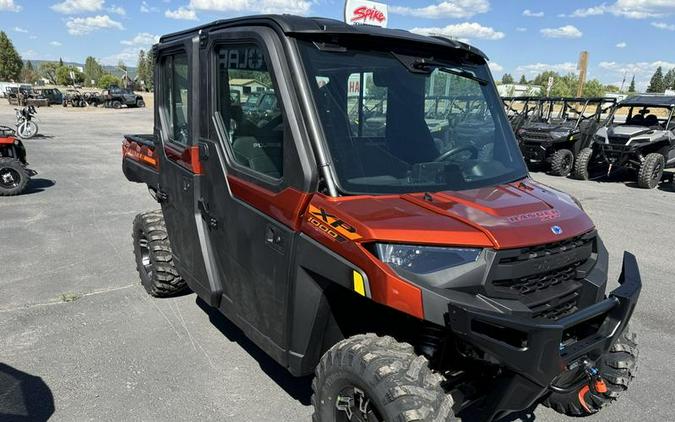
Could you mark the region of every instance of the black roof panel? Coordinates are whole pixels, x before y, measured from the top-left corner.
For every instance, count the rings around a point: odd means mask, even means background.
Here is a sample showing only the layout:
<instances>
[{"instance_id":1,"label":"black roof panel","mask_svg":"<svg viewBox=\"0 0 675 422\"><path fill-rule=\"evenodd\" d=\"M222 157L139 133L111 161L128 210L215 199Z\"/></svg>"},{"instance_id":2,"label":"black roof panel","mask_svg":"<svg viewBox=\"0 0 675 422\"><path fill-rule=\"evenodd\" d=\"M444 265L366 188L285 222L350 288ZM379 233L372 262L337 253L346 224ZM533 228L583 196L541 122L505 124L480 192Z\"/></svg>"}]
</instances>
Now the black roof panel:
<instances>
[{"instance_id":1,"label":"black roof panel","mask_svg":"<svg viewBox=\"0 0 675 422\"><path fill-rule=\"evenodd\" d=\"M619 103L620 106L662 106L667 107L675 104L675 96L667 96L645 95L638 95L636 96L630 97L624 100Z\"/></svg>"},{"instance_id":2,"label":"black roof panel","mask_svg":"<svg viewBox=\"0 0 675 422\"><path fill-rule=\"evenodd\" d=\"M201 31L208 31L231 27L261 24L274 24L280 28L283 33L290 35L316 35L325 34L365 36L412 42L417 42L439 47L464 50L472 53L488 61L488 57L481 50L462 42L438 36L426 36L399 29L388 29L372 26L360 25L356 26L350 25L338 20L325 18L311 18L292 15L257 15L216 21L182 31L162 36L159 43L172 41L183 37L195 35Z\"/></svg>"}]
</instances>

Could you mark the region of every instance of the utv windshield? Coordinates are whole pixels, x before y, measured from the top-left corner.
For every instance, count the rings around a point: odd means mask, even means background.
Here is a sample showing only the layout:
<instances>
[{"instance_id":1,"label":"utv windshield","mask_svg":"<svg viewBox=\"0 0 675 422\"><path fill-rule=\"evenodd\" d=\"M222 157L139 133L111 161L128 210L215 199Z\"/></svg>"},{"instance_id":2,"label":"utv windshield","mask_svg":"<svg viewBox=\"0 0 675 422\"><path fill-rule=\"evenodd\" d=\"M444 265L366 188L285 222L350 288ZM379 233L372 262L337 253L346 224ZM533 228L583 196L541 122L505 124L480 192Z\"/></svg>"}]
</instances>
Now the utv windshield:
<instances>
[{"instance_id":1,"label":"utv windshield","mask_svg":"<svg viewBox=\"0 0 675 422\"><path fill-rule=\"evenodd\" d=\"M503 105L490 81L489 71L485 63L472 63L465 57L464 61L423 57L408 52L365 50L339 45L318 47L314 42L300 41L300 47L310 86L322 125L339 188L344 192L379 194L463 190L505 183L523 178L527 172L503 109Z\"/></svg>"}]
</instances>

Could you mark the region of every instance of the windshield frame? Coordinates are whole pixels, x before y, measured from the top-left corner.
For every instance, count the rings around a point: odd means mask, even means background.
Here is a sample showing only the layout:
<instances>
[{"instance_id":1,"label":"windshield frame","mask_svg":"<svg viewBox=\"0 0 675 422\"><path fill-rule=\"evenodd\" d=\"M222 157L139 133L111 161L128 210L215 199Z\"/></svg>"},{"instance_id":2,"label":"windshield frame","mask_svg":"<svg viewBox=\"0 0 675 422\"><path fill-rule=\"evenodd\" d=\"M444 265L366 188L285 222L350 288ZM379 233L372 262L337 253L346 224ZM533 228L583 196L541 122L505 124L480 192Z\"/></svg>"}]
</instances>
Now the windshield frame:
<instances>
[{"instance_id":1,"label":"windshield frame","mask_svg":"<svg viewBox=\"0 0 675 422\"><path fill-rule=\"evenodd\" d=\"M337 36L327 39L314 35L310 37L295 37L295 44L301 70L301 75L307 88L311 106L319 128L318 141L327 158L326 166L331 180L325 182L334 184L338 195L355 196L360 195L377 196L449 191L462 191L500 185L514 182L529 177L529 172L521 153L507 117L493 78L489 70L486 59L468 51L450 49L438 52L438 47L432 49L427 45L420 43L397 45L386 39L341 39ZM448 186L438 189L423 189L414 185L368 185L371 189L361 190L346 187L333 159L330 142L317 106L316 83L313 74L313 69L306 56L306 50L311 48L319 51L323 54L338 54L352 51L360 53L390 54L393 60L399 54L422 58L436 57L431 71L445 72L444 68L465 70L476 77L456 75L473 81L480 85L486 108L490 113L495 124L495 135L500 137L499 143L504 143L513 166L510 172L501 174L492 178L484 178L460 188L452 188ZM478 75L474 71L479 66L484 74ZM356 40L359 48L352 48ZM377 192L372 190L376 187L382 188ZM461 61L466 61L465 66L460 65ZM369 72L364 66L363 72ZM485 84L481 83L480 79L484 79Z\"/></svg>"}]
</instances>

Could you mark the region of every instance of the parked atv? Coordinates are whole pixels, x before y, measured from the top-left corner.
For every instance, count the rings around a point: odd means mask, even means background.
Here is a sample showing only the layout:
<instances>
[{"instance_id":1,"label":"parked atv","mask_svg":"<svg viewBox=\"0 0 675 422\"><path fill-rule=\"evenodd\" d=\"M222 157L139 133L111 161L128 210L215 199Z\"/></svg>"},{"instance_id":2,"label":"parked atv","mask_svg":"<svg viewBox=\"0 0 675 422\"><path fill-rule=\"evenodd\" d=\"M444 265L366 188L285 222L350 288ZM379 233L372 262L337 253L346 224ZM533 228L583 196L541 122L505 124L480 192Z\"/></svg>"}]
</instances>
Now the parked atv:
<instances>
[{"instance_id":1,"label":"parked atv","mask_svg":"<svg viewBox=\"0 0 675 422\"><path fill-rule=\"evenodd\" d=\"M34 106L27 106L20 109L15 109L16 115L16 132L21 138L26 139L34 137L38 132L37 118L35 116L37 112Z\"/></svg>"},{"instance_id":2,"label":"parked atv","mask_svg":"<svg viewBox=\"0 0 675 422\"><path fill-rule=\"evenodd\" d=\"M149 295L164 298L191 289L209 305L221 311L267 354L297 377L313 374L314 421L452 421L470 412L488 422L541 403L569 416L593 415L625 393L635 373L638 345L628 326L642 286L635 256L625 253L618 288L606 294L609 255L592 222L574 198L530 179L482 51L458 41L317 18L275 15L224 20L162 37L154 49L157 60L154 134L126 136L123 142L123 172L130 181L144 183L162 208L136 215L132 229L137 271ZM273 85L274 113L244 113L231 100L232 81L247 77ZM461 99L443 113L447 122L432 135L424 108L435 90ZM363 129L367 119L350 119L349 104L366 109L374 92L386 100L377 134ZM372 84L349 84L352 74Z\"/></svg>"},{"instance_id":3,"label":"parked atv","mask_svg":"<svg viewBox=\"0 0 675 422\"><path fill-rule=\"evenodd\" d=\"M643 95L630 98L620 102L603 127L599 129L595 135L592 147L582 150L574 172L577 179L589 179L589 171L598 166L609 166L608 172L619 167L636 172L638 186L642 188L654 189L661 181L665 168L675 168L675 122L672 117L675 110L675 96L653 96Z\"/></svg>"},{"instance_id":4,"label":"parked atv","mask_svg":"<svg viewBox=\"0 0 675 422\"><path fill-rule=\"evenodd\" d=\"M84 94L84 98L86 102L89 106L97 107L104 104L104 101L100 92L85 92Z\"/></svg>"},{"instance_id":5,"label":"parked atv","mask_svg":"<svg viewBox=\"0 0 675 422\"><path fill-rule=\"evenodd\" d=\"M21 140L15 136L15 132L12 128L5 126L0 126L0 196L12 196L20 194L24 191L31 177L37 174L35 171L27 168L28 164L26 160L26 150Z\"/></svg>"},{"instance_id":6,"label":"parked atv","mask_svg":"<svg viewBox=\"0 0 675 422\"><path fill-rule=\"evenodd\" d=\"M126 105L129 108L145 107L145 103L142 96L135 94L133 90L114 86L112 86L108 89L103 91L101 95L105 108L111 108L118 109Z\"/></svg>"},{"instance_id":7,"label":"parked atv","mask_svg":"<svg viewBox=\"0 0 675 422\"><path fill-rule=\"evenodd\" d=\"M83 95L79 90L73 89L67 89L62 104L64 108L68 106L81 108L88 106Z\"/></svg>"},{"instance_id":8,"label":"parked atv","mask_svg":"<svg viewBox=\"0 0 675 422\"><path fill-rule=\"evenodd\" d=\"M533 117L527 119L516 132L523 155L527 163L539 164L544 163L548 165L552 174L559 176L568 176L573 170L575 161L580 152L591 144L594 135L601 123L601 117L607 114L616 103L614 98L545 98L538 103Z\"/></svg>"}]
</instances>

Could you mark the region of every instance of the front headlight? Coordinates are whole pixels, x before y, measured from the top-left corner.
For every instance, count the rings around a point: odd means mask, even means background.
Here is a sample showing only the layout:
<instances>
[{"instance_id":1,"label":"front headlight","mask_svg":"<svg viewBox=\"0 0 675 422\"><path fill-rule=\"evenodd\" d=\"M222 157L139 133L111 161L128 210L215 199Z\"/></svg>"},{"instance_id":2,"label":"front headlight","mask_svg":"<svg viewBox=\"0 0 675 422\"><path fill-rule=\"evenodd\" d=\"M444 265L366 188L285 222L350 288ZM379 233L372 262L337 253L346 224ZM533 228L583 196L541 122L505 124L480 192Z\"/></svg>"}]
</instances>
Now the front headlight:
<instances>
[{"instance_id":1,"label":"front headlight","mask_svg":"<svg viewBox=\"0 0 675 422\"><path fill-rule=\"evenodd\" d=\"M376 253L380 260L387 264L396 271L401 270L415 274L422 275L433 273L471 263L475 263L478 259L483 249L407 245L378 243L375 246Z\"/></svg>"},{"instance_id":2,"label":"front headlight","mask_svg":"<svg viewBox=\"0 0 675 422\"><path fill-rule=\"evenodd\" d=\"M569 136L569 132L567 131L554 131L550 133L553 138L556 139L562 138L566 138Z\"/></svg>"}]
</instances>

